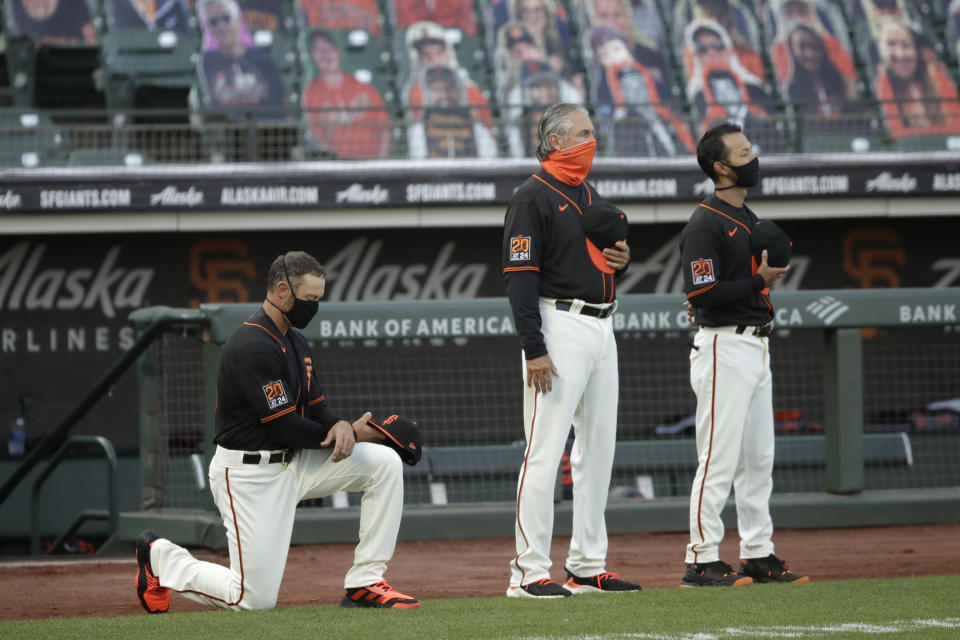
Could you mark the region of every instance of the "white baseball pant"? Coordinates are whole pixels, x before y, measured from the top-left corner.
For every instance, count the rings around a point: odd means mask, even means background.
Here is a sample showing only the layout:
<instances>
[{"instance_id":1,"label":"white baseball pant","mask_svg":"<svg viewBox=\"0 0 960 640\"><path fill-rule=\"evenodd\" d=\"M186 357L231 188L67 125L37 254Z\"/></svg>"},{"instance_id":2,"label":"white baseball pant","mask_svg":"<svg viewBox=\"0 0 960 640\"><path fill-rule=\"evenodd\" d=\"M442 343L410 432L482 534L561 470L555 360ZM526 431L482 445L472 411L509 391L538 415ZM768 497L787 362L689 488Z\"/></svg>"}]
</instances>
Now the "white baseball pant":
<instances>
[{"instance_id":1,"label":"white baseball pant","mask_svg":"<svg viewBox=\"0 0 960 640\"><path fill-rule=\"evenodd\" d=\"M696 422L696 439L698 466L691 491L690 512L690 540L685 556L687 563L707 563L719 560L718 546L724 535L724 526L720 516L733 484L735 495L741 559L765 557L775 552L772 541L773 527L769 509L774 458L774 434L769 339L746 334L737 334L734 326L724 327L701 327L695 335L690 357L690 381L697 399Z\"/></svg>"},{"instance_id":2,"label":"white baseball pant","mask_svg":"<svg viewBox=\"0 0 960 640\"><path fill-rule=\"evenodd\" d=\"M228 609L271 610L276 604L289 548L297 503L302 500L327 496L341 490L362 492L359 538L353 565L346 575L344 588L366 586L380 581L393 554L403 508L403 479L400 459L393 450L379 444L359 442L348 458L335 463L330 459L331 449L300 449L289 464L264 462L269 456L263 456L260 464L242 463L243 452L218 447L209 467L210 485L226 529L230 560L230 567L198 560L181 547L165 539L159 539L152 546L149 560L161 586L170 588L195 601Z\"/></svg>"},{"instance_id":3,"label":"white baseball pant","mask_svg":"<svg viewBox=\"0 0 960 640\"><path fill-rule=\"evenodd\" d=\"M542 395L526 385L526 368L524 360L524 427L527 444L518 483L515 534L517 554L511 562L510 587L522 586L550 576L555 484L559 464L572 423L576 433L571 456L571 469L573 484L573 529L566 565L575 575L583 577L604 573L607 548L605 513L615 447L618 394L617 350L611 317L603 319L555 309L552 300L540 299L542 331L550 357L559 372L553 379L551 392Z\"/></svg>"}]
</instances>

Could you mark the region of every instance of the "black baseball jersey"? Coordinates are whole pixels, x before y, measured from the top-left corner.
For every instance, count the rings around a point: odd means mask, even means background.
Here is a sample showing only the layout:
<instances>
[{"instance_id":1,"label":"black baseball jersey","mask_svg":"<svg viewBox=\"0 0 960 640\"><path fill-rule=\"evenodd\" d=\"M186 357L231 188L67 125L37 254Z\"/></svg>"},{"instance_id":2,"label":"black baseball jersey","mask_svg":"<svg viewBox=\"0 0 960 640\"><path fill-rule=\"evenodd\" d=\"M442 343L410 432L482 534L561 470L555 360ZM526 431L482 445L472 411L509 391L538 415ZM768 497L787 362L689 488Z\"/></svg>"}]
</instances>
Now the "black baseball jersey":
<instances>
[{"instance_id":1,"label":"black baseball jersey","mask_svg":"<svg viewBox=\"0 0 960 640\"><path fill-rule=\"evenodd\" d=\"M229 449L246 450L274 450L293 447L318 448L332 425L342 419L328 408L324 394L314 378L314 367L310 348L304 336L292 328L283 335L261 307L232 334L224 346L218 375L215 443Z\"/></svg>"},{"instance_id":2,"label":"black baseball jersey","mask_svg":"<svg viewBox=\"0 0 960 640\"><path fill-rule=\"evenodd\" d=\"M698 322L703 326L748 325L760 326L773 319L773 308L765 281L757 272L758 265L751 252L750 233L758 217L745 205L739 208L732 206L713 195L698 206L680 235L681 265L687 298L695 309Z\"/></svg>"},{"instance_id":3,"label":"black baseball jersey","mask_svg":"<svg viewBox=\"0 0 960 640\"><path fill-rule=\"evenodd\" d=\"M568 186L542 169L525 181L514 194L505 216L502 252L503 273L516 325L527 360L547 353L540 329L539 296L568 299L574 298L595 304L609 303L615 299L614 275L603 273L591 261L580 219L584 209L598 197L593 188L585 181L576 186Z\"/></svg>"}]
</instances>

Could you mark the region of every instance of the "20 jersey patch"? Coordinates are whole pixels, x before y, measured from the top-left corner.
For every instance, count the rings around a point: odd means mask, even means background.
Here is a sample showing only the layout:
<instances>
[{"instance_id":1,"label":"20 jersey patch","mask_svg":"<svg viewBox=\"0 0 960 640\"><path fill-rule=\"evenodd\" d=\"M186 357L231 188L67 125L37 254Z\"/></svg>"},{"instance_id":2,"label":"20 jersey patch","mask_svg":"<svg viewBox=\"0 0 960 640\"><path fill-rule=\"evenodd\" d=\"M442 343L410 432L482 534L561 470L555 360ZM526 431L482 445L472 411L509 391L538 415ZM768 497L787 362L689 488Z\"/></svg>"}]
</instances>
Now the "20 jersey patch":
<instances>
[{"instance_id":1,"label":"20 jersey patch","mask_svg":"<svg viewBox=\"0 0 960 640\"><path fill-rule=\"evenodd\" d=\"M530 236L524 235L517 235L510 238L510 262L520 262L529 261L531 256L530 248L531 246L531 240Z\"/></svg>"},{"instance_id":2,"label":"20 jersey patch","mask_svg":"<svg viewBox=\"0 0 960 640\"><path fill-rule=\"evenodd\" d=\"M270 410L275 409L289 402L286 392L281 381L277 380L268 383L262 387L264 393Z\"/></svg>"},{"instance_id":3,"label":"20 jersey patch","mask_svg":"<svg viewBox=\"0 0 960 640\"><path fill-rule=\"evenodd\" d=\"M715 282L715 275L712 262L712 259L705 259L701 258L691 262L692 277L694 286Z\"/></svg>"}]
</instances>

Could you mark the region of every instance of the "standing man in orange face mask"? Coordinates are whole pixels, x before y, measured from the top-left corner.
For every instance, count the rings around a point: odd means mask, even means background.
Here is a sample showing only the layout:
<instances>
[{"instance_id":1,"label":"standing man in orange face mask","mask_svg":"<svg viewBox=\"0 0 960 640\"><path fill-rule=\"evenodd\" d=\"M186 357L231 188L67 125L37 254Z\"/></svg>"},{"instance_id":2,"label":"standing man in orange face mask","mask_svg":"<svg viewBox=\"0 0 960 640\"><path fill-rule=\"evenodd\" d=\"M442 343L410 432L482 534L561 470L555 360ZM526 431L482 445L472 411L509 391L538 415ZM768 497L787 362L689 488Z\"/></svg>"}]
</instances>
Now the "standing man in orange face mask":
<instances>
[{"instance_id":1,"label":"standing man in orange face mask","mask_svg":"<svg viewBox=\"0 0 960 640\"><path fill-rule=\"evenodd\" d=\"M503 274L524 356L524 429L527 444L517 490L516 554L511 562L510 597L555 598L590 592L639 591L640 587L606 570L607 539L604 516L615 446L618 393L617 350L611 318L616 309L615 278L630 262L625 214L599 197L586 180L596 151L594 128L587 112L579 105L558 102L545 110L540 121L537 155L543 167L524 182L516 192L506 212L503 240ZM573 482L573 528L563 587L550 579L554 489L557 470L572 423L576 433L570 459Z\"/></svg>"}]
</instances>

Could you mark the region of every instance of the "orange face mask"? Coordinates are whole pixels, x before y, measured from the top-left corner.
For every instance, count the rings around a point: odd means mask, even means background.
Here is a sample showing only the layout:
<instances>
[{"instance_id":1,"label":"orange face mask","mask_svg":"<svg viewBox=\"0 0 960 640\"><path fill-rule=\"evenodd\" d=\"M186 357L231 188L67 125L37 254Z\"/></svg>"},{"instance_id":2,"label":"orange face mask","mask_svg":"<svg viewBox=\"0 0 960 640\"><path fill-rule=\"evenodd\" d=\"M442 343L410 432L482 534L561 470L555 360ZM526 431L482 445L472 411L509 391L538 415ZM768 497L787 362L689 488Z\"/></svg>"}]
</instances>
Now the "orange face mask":
<instances>
[{"instance_id":1,"label":"orange face mask","mask_svg":"<svg viewBox=\"0 0 960 640\"><path fill-rule=\"evenodd\" d=\"M585 179L591 170L597 144L595 138L588 141L550 154L542 163L545 170L562 182L571 186L577 186Z\"/></svg>"}]
</instances>

